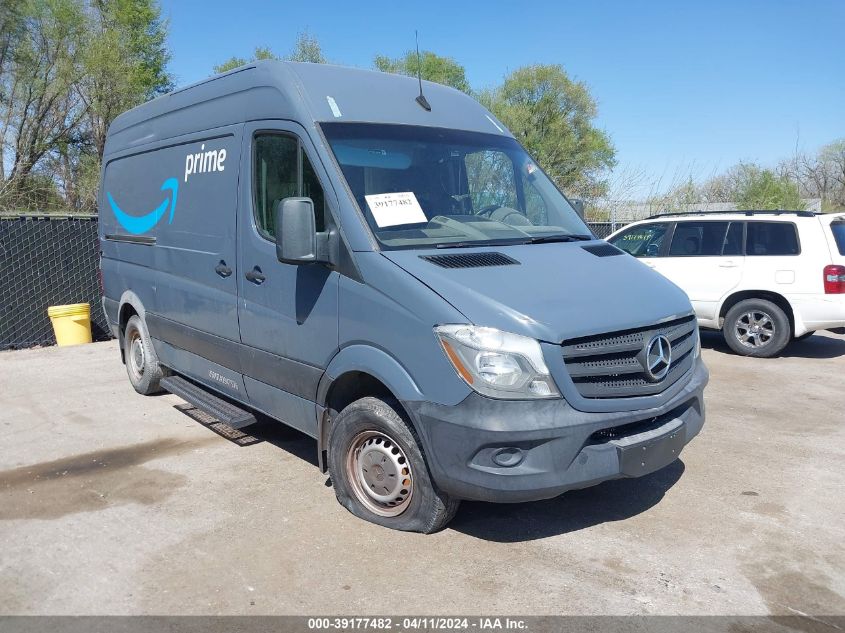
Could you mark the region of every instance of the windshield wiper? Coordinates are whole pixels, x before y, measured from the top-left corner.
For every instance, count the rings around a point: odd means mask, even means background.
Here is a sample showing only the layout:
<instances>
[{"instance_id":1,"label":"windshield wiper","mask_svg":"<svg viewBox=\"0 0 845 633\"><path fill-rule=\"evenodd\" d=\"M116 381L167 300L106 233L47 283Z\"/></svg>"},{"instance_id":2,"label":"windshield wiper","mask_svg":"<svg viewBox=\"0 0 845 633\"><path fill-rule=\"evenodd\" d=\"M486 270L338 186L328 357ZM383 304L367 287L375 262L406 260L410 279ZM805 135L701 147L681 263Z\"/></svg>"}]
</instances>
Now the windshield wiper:
<instances>
[{"instance_id":1,"label":"windshield wiper","mask_svg":"<svg viewBox=\"0 0 845 633\"><path fill-rule=\"evenodd\" d=\"M484 240L470 241L460 241L436 244L435 248L439 249L452 248L488 247L493 246L504 246L526 244L531 243L531 240L521 239L516 239L512 240L508 240L488 241Z\"/></svg>"},{"instance_id":2,"label":"windshield wiper","mask_svg":"<svg viewBox=\"0 0 845 633\"><path fill-rule=\"evenodd\" d=\"M563 242L588 241L596 239L593 236L584 234L569 234L565 235L550 235L533 237L526 243L540 243Z\"/></svg>"}]
</instances>

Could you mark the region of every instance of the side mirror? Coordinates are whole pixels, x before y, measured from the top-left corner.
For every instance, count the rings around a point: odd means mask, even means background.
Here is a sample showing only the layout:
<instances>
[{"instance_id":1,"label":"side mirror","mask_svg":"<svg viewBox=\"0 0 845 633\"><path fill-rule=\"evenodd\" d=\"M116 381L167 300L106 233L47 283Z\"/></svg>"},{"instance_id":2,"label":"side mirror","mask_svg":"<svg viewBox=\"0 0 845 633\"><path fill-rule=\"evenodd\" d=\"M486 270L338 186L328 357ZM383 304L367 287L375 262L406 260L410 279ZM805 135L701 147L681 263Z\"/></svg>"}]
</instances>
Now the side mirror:
<instances>
[{"instance_id":1,"label":"side mirror","mask_svg":"<svg viewBox=\"0 0 845 633\"><path fill-rule=\"evenodd\" d=\"M289 197L278 202L274 210L276 252L278 260L285 263L296 264L313 263L327 261L326 250L327 234L317 234L313 201L306 197Z\"/></svg>"}]
</instances>

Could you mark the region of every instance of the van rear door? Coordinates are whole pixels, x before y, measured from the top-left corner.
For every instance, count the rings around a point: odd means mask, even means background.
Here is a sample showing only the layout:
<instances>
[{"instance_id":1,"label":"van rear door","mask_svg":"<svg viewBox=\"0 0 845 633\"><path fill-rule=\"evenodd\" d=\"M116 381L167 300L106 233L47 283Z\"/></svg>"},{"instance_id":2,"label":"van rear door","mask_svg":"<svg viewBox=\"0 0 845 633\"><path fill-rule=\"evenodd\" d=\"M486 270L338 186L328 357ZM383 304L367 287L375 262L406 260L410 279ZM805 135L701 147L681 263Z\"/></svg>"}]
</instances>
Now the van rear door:
<instances>
[{"instance_id":1,"label":"van rear door","mask_svg":"<svg viewBox=\"0 0 845 633\"><path fill-rule=\"evenodd\" d=\"M321 264L293 265L279 262L276 255L273 209L283 198L305 196L313 199L318 231L322 231L330 217L330 208L337 204L326 174L303 128L292 122L269 121L248 123L245 128L241 176L241 212L239 216L239 318L244 378L251 404L312 436L316 433L315 401L318 382L338 346L338 273Z\"/></svg>"}]
</instances>

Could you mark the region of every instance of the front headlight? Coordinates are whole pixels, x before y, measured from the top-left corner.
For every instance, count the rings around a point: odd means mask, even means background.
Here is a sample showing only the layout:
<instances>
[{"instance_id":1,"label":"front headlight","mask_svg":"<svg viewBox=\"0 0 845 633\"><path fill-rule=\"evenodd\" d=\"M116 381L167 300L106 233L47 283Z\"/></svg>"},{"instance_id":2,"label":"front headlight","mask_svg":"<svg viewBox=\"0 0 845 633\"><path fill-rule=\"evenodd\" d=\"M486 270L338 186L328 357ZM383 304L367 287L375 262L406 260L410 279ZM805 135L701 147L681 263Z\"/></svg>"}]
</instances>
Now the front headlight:
<instances>
[{"instance_id":1,"label":"front headlight","mask_svg":"<svg viewBox=\"0 0 845 633\"><path fill-rule=\"evenodd\" d=\"M482 395L503 399L552 398L561 397L544 361L540 344L535 339L498 330L494 328L469 325L442 325L434 328L448 358L458 374L469 386Z\"/></svg>"}]
</instances>

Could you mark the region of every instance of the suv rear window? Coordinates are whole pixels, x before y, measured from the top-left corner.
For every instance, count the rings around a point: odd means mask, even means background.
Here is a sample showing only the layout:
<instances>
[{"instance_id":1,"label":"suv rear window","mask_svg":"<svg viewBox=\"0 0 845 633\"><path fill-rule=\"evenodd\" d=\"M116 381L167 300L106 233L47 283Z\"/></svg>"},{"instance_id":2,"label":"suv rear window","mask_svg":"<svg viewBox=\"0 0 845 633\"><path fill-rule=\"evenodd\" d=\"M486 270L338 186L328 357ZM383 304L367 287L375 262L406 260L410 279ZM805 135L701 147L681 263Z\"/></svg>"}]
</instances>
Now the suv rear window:
<instances>
[{"instance_id":1,"label":"suv rear window","mask_svg":"<svg viewBox=\"0 0 845 633\"><path fill-rule=\"evenodd\" d=\"M830 226L839 251L839 255L845 255L845 221L833 221Z\"/></svg>"},{"instance_id":2,"label":"suv rear window","mask_svg":"<svg viewBox=\"0 0 845 633\"><path fill-rule=\"evenodd\" d=\"M794 224L786 222L766 222L752 221L747 223L746 256L769 256L798 255L800 250L796 228Z\"/></svg>"}]
</instances>

